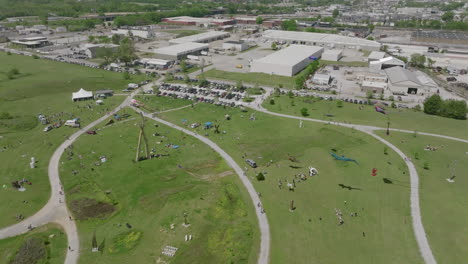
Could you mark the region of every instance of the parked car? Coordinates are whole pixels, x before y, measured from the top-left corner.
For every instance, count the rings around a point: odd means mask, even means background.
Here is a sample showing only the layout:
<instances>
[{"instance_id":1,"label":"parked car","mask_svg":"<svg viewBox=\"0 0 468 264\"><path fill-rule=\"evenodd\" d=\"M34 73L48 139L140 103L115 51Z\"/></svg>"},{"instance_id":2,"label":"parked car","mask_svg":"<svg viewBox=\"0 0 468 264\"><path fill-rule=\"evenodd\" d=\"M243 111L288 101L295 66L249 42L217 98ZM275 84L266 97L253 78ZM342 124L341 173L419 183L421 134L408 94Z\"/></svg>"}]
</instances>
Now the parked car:
<instances>
[{"instance_id":1,"label":"parked car","mask_svg":"<svg viewBox=\"0 0 468 264\"><path fill-rule=\"evenodd\" d=\"M256 168L257 166L256 162L250 159L247 159L245 160L247 164L253 168Z\"/></svg>"},{"instance_id":2,"label":"parked car","mask_svg":"<svg viewBox=\"0 0 468 264\"><path fill-rule=\"evenodd\" d=\"M43 130L45 132L47 132L53 129L54 128L50 125L46 126Z\"/></svg>"},{"instance_id":3,"label":"parked car","mask_svg":"<svg viewBox=\"0 0 468 264\"><path fill-rule=\"evenodd\" d=\"M98 133L94 130L90 130L90 131L85 132L90 135L95 135Z\"/></svg>"}]
</instances>

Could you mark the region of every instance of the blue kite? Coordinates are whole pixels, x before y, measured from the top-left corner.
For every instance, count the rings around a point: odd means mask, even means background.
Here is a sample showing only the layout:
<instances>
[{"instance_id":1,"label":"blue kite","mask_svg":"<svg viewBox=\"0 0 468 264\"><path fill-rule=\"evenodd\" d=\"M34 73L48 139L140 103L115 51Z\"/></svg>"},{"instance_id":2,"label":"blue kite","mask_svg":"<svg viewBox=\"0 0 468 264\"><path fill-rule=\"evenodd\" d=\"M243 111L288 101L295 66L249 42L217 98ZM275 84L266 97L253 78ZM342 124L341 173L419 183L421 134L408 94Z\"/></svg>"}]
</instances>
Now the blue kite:
<instances>
[{"instance_id":1,"label":"blue kite","mask_svg":"<svg viewBox=\"0 0 468 264\"><path fill-rule=\"evenodd\" d=\"M355 160L350 158L348 158L344 156L339 156L335 153L333 152L329 153L337 160L345 161L349 161L354 162L357 164L359 163Z\"/></svg>"}]
</instances>

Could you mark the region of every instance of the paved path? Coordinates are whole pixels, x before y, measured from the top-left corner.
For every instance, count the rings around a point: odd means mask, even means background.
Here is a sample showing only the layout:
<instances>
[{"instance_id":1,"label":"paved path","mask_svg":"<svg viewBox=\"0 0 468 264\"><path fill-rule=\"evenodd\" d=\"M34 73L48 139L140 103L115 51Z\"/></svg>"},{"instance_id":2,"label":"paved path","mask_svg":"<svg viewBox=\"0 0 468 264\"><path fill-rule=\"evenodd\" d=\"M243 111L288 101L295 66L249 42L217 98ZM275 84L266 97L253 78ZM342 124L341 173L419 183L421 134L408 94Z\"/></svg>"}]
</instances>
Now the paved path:
<instances>
[{"instance_id":1,"label":"paved path","mask_svg":"<svg viewBox=\"0 0 468 264\"><path fill-rule=\"evenodd\" d=\"M355 129L370 135L388 146L396 152L400 157L404 159L408 167L410 175L411 188L410 197L412 221L413 228L420 252L426 264L435 264L436 262L429 244L422 222L419 201L419 181L418 174L413 163L406 157L404 153L391 143L376 135L373 131L384 129L377 127L358 125L335 122L330 122L322 120L292 116L268 111L259 104L255 103L249 106L258 111L268 114L288 118L336 125Z\"/></svg>"},{"instance_id":2,"label":"paved path","mask_svg":"<svg viewBox=\"0 0 468 264\"><path fill-rule=\"evenodd\" d=\"M257 208L256 213L259 224L260 234L261 232L260 251L258 260L257 264L265 264L269 263L270 241L270 233L268 221L265 213L261 213L259 209L256 205L261 202L261 201L255 189L252 184L238 164L234 160L233 158L222 149L215 143L209 139L191 131L159 118L154 115L147 113L143 112L143 115L156 121L166 125L174 129L181 131L198 139L206 144L222 156L230 167L234 169L243 184L247 190L255 208ZM142 112L138 108L132 107L136 112Z\"/></svg>"},{"instance_id":3,"label":"paved path","mask_svg":"<svg viewBox=\"0 0 468 264\"><path fill-rule=\"evenodd\" d=\"M60 194L62 187L59 175L59 167L60 159L66 148L72 144L77 138L95 126L111 116L123 107L130 105L130 98L126 98L123 103L112 111L77 131L58 147L50 159L48 169L48 174L51 187L51 195L46 205L34 215L16 224L0 229L0 239L16 236L25 233L29 231L28 226L37 227L50 223L56 223L61 225L67 235L68 244L71 249L67 251L64 264L77 264L79 255L79 239L77 229L75 222L69 219L70 214L67 208L64 195Z\"/></svg>"}]
</instances>

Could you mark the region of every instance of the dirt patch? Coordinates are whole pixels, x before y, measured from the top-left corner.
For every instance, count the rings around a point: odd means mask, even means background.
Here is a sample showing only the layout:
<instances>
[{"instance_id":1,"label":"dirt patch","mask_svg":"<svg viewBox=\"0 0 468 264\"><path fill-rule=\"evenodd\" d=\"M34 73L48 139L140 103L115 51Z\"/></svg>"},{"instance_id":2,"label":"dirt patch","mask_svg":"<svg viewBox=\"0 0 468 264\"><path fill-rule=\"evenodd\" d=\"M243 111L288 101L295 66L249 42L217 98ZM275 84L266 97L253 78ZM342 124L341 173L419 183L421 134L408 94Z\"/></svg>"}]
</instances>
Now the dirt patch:
<instances>
[{"instance_id":1,"label":"dirt patch","mask_svg":"<svg viewBox=\"0 0 468 264\"><path fill-rule=\"evenodd\" d=\"M232 172L234 171L228 170L230 171L226 171L218 174L217 176L220 177L224 177L235 174Z\"/></svg>"},{"instance_id":2,"label":"dirt patch","mask_svg":"<svg viewBox=\"0 0 468 264\"><path fill-rule=\"evenodd\" d=\"M14 259L9 264L34 264L39 262L40 260L45 258L47 254L46 248L41 239L35 238L28 238L26 240L18 251Z\"/></svg>"},{"instance_id":3,"label":"dirt patch","mask_svg":"<svg viewBox=\"0 0 468 264\"><path fill-rule=\"evenodd\" d=\"M73 213L74 217L79 220L84 220L92 218L104 218L113 213L117 209L111 204L87 198L83 198L81 199L71 201L70 208Z\"/></svg>"}]
</instances>

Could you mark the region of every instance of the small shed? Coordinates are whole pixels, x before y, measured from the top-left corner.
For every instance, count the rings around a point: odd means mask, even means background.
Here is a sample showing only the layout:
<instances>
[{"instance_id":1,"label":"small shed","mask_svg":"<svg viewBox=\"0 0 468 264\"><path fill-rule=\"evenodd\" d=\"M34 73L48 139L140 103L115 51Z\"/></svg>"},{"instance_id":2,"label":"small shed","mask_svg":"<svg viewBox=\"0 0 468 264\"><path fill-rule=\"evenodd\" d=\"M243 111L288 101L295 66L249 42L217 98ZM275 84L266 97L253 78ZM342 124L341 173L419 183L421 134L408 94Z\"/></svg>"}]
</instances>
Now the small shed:
<instances>
[{"instance_id":1,"label":"small shed","mask_svg":"<svg viewBox=\"0 0 468 264\"><path fill-rule=\"evenodd\" d=\"M329 84L331 80L331 76L327 74L320 73L316 73L312 79L312 82L316 84L323 85L327 85Z\"/></svg>"},{"instance_id":2,"label":"small shed","mask_svg":"<svg viewBox=\"0 0 468 264\"><path fill-rule=\"evenodd\" d=\"M72 93L72 101L77 101L93 99L93 92L84 90L82 87L78 92Z\"/></svg>"}]
</instances>

